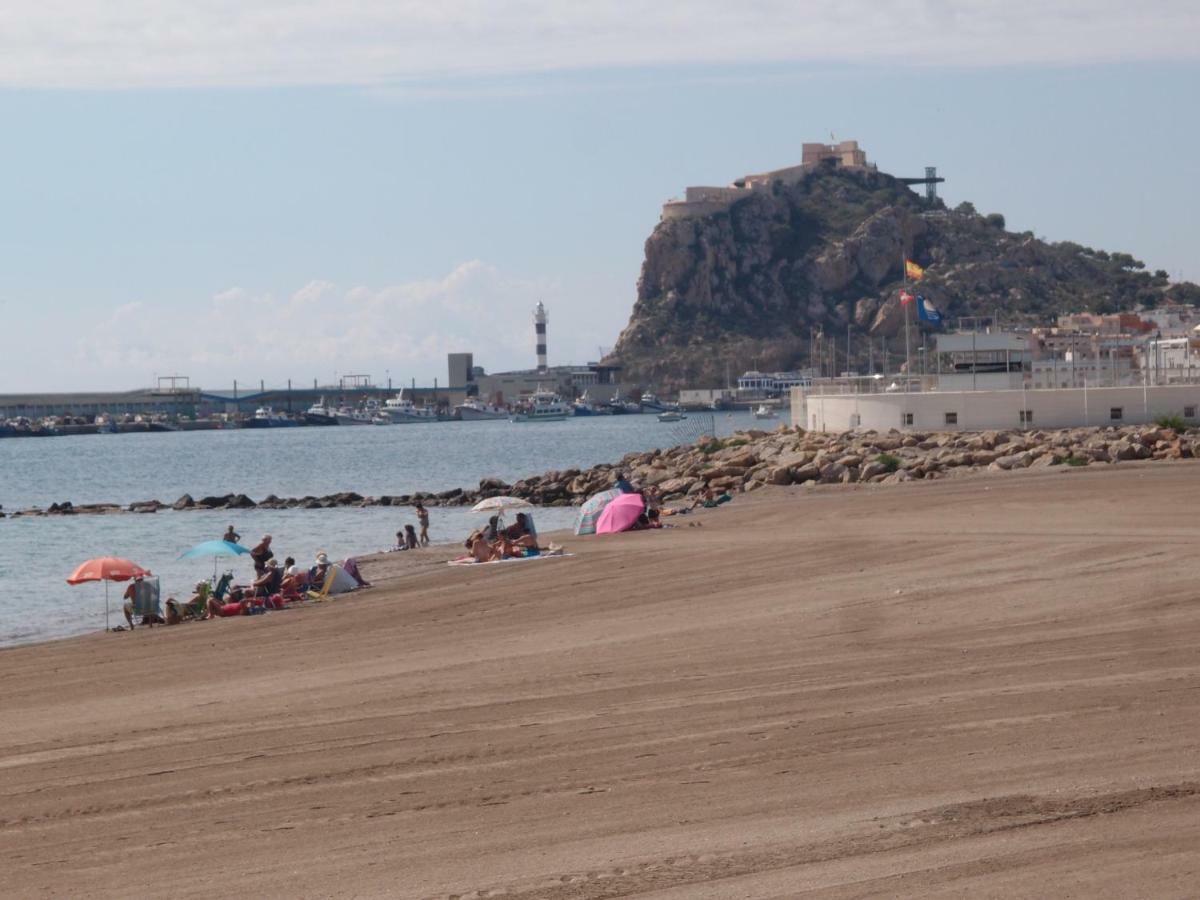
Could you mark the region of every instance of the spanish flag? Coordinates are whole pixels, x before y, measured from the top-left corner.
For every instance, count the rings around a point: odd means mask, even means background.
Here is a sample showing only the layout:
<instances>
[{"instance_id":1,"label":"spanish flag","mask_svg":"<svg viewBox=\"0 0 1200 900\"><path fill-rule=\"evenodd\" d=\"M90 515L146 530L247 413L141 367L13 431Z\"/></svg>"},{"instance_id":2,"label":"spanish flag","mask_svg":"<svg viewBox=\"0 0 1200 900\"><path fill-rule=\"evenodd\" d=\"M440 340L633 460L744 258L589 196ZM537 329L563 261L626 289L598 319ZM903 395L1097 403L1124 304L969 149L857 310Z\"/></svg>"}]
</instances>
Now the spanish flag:
<instances>
[{"instance_id":1,"label":"spanish flag","mask_svg":"<svg viewBox=\"0 0 1200 900\"><path fill-rule=\"evenodd\" d=\"M924 269L916 263L911 260L905 259L905 273L906 277L917 282L922 279L924 274Z\"/></svg>"}]
</instances>

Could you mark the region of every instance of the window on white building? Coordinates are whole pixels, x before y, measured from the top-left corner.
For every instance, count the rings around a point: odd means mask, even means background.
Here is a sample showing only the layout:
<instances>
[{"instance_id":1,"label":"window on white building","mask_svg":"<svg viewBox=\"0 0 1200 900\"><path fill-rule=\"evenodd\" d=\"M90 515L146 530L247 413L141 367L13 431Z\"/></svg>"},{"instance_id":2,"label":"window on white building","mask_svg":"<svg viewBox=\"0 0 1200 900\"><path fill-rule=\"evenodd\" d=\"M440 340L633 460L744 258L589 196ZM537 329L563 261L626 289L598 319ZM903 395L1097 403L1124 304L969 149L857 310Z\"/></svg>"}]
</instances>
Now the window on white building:
<instances>
[{"instance_id":1,"label":"window on white building","mask_svg":"<svg viewBox=\"0 0 1200 900\"><path fill-rule=\"evenodd\" d=\"M1031 424L1033 421L1033 414L1032 410L1025 409L1019 411L1019 421L1023 424Z\"/></svg>"},{"instance_id":2,"label":"window on white building","mask_svg":"<svg viewBox=\"0 0 1200 900\"><path fill-rule=\"evenodd\" d=\"M910 412L903 412L902 415L902 426L912 426L914 422L914 414Z\"/></svg>"},{"instance_id":3,"label":"window on white building","mask_svg":"<svg viewBox=\"0 0 1200 900\"><path fill-rule=\"evenodd\" d=\"M1188 419L1192 419L1196 417L1196 406L1192 405L1190 406L1185 406L1183 416Z\"/></svg>"},{"instance_id":4,"label":"window on white building","mask_svg":"<svg viewBox=\"0 0 1200 900\"><path fill-rule=\"evenodd\" d=\"M1114 421L1123 419L1123 407L1112 407L1110 410L1110 420Z\"/></svg>"},{"instance_id":5,"label":"window on white building","mask_svg":"<svg viewBox=\"0 0 1200 900\"><path fill-rule=\"evenodd\" d=\"M956 425L958 422L957 412L946 412L944 415L944 423L947 425Z\"/></svg>"}]
</instances>

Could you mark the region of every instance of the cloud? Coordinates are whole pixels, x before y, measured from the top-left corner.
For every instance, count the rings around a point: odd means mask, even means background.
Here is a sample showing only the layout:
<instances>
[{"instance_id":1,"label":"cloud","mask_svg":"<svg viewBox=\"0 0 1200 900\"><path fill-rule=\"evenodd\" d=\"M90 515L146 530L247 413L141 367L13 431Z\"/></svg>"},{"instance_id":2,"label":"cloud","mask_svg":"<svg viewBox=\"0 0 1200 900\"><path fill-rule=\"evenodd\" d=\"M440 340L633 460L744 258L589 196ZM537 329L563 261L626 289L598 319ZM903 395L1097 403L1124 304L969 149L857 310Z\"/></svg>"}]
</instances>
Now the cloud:
<instances>
[{"instance_id":1,"label":"cloud","mask_svg":"<svg viewBox=\"0 0 1200 900\"><path fill-rule=\"evenodd\" d=\"M779 62L835 62L931 65L1085 64L1120 61L1195 60L1200 56L1200 9L1194 0L1089 0L821 0L658 0L591 0L587 3L547 0L256 0L10 0L0 11L0 87L101 89L224 86L332 85L406 85L435 94L446 80L473 79L486 91L493 76L636 67Z\"/></svg>"},{"instance_id":2,"label":"cloud","mask_svg":"<svg viewBox=\"0 0 1200 900\"><path fill-rule=\"evenodd\" d=\"M552 299L561 289L553 282L513 278L476 259L461 264L442 277L379 287L312 281L289 294L256 293L238 286L222 291L192 308L137 302L120 305L76 342L75 365L107 383L149 383L155 374L185 374L203 387L227 387L234 379L282 384L285 379L331 381L335 374L366 373L382 384L389 375L395 383L444 381L447 352L473 350L479 363L494 369L532 366L534 338L531 311L538 298Z\"/></svg>"}]
</instances>

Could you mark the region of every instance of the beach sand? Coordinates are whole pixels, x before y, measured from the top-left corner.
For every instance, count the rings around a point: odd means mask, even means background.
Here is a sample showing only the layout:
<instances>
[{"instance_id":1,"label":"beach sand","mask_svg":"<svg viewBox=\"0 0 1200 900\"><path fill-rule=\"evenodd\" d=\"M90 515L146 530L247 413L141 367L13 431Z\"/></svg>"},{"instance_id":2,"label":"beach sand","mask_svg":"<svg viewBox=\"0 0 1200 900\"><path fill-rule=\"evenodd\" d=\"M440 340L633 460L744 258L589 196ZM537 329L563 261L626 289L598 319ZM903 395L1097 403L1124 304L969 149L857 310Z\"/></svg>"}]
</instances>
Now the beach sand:
<instances>
[{"instance_id":1,"label":"beach sand","mask_svg":"<svg viewBox=\"0 0 1200 900\"><path fill-rule=\"evenodd\" d=\"M443 566L448 550L393 555L364 567L377 588L326 604L271 615L76 639L0 652L0 889L5 896L719 898L911 896L1194 896L1200 877L1200 601L1195 581L1200 462L1025 472L886 487L768 489L690 518L703 527L564 541L575 558L472 569Z\"/></svg>"}]
</instances>

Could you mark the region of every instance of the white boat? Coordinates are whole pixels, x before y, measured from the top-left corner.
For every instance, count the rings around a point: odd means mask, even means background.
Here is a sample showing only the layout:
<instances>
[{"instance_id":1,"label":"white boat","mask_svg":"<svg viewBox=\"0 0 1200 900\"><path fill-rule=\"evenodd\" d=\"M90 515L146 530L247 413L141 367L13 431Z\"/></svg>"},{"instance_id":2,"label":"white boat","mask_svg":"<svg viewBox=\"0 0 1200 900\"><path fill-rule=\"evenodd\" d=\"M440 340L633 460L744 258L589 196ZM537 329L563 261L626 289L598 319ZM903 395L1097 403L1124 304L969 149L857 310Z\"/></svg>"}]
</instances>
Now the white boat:
<instances>
[{"instance_id":1,"label":"white boat","mask_svg":"<svg viewBox=\"0 0 1200 900\"><path fill-rule=\"evenodd\" d=\"M571 416L573 411L571 407L567 404L554 392L544 390L540 388L531 395L527 408L512 416L511 421L515 422L563 420Z\"/></svg>"},{"instance_id":2,"label":"white boat","mask_svg":"<svg viewBox=\"0 0 1200 900\"><path fill-rule=\"evenodd\" d=\"M410 400L404 397L404 392L402 389L396 396L385 401L382 412L390 418L394 424L408 424L438 421L436 413L433 409L426 407L418 407Z\"/></svg>"},{"instance_id":3,"label":"white boat","mask_svg":"<svg viewBox=\"0 0 1200 900\"><path fill-rule=\"evenodd\" d=\"M778 417L774 409L764 404L760 404L754 411L754 417L757 419L774 419Z\"/></svg>"},{"instance_id":4,"label":"white boat","mask_svg":"<svg viewBox=\"0 0 1200 900\"><path fill-rule=\"evenodd\" d=\"M245 428L260 428L291 427L300 424L283 413L276 413L270 406L258 407L253 417L244 423Z\"/></svg>"},{"instance_id":5,"label":"white boat","mask_svg":"<svg viewBox=\"0 0 1200 900\"><path fill-rule=\"evenodd\" d=\"M685 415L676 410L666 410L659 413L657 417L659 422L677 422L687 418Z\"/></svg>"},{"instance_id":6,"label":"white boat","mask_svg":"<svg viewBox=\"0 0 1200 900\"><path fill-rule=\"evenodd\" d=\"M334 415L339 426L346 426L369 425L373 424L371 415L369 412L357 410L346 407L342 407L335 411Z\"/></svg>"},{"instance_id":7,"label":"white boat","mask_svg":"<svg viewBox=\"0 0 1200 900\"><path fill-rule=\"evenodd\" d=\"M455 407L456 412L461 420L466 421L492 420L507 419L510 414L508 410L499 406L481 403L477 398L472 397L466 399L463 403Z\"/></svg>"}]
</instances>

